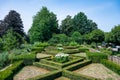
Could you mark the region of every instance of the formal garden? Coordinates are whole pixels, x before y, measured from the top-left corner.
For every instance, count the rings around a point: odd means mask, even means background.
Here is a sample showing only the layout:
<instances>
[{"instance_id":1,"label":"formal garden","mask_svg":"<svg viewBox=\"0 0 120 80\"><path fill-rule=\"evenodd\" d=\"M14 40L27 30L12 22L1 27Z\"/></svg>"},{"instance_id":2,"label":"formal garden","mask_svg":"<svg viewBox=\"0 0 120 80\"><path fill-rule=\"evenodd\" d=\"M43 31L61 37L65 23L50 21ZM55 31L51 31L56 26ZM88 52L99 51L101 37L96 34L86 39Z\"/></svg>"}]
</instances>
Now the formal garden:
<instances>
[{"instance_id":1,"label":"formal garden","mask_svg":"<svg viewBox=\"0 0 120 80\"><path fill-rule=\"evenodd\" d=\"M56 16L53 12L51 12L45 7L43 7L34 17L32 26L29 31L27 35L23 29L23 25L20 16L20 14L13 10L12 9L2 22L1 20L0 23L0 75L0 80L120 80L120 64L118 64L110 60L109 59L110 56L118 56L119 58L120 52L120 48L115 47L120 44L120 25L114 27L111 31L111 32L106 33L99 29L98 28L96 23L89 19L87 17L83 12L81 12L74 16L73 18L69 15L62 21L61 26L58 26L58 24Z\"/></svg>"}]
</instances>

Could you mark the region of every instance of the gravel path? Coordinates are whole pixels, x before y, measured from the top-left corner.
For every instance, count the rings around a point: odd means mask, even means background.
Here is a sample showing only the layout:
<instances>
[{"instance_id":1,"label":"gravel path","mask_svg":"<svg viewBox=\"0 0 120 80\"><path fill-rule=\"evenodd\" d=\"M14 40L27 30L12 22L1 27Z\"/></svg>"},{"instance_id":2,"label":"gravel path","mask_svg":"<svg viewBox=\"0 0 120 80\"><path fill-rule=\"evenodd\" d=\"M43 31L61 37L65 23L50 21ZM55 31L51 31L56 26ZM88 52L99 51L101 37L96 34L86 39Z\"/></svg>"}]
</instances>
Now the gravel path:
<instances>
[{"instance_id":1,"label":"gravel path","mask_svg":"<svg viewBox=\"0 0 120 80\"><path fill-rule=\"evenodd\" d=\"M89 76L99 78L103 80L120 80L120 76L107 68L101 64L93 63L95 64L91 64L87 66L74 71L76 73L77 73Z\"/></svg>"},{"instance_id":2,"label":"gravel path","mask_svg":"<svg viewBox=\"0 0 120 80\"><path fill-rule=\"evenodd\" d=\"M26 80L26 79L34 77L38 75L42 75L49 72L48 70L41 68L33 66L27 66L25 67L15 76L13 80Z\"/></svg>"},{"instance_id":3,"label":"gravel path","mask_svg":"<svg viewBox=\"0 0 120 80\"><path fill-rule=\"evenodd\" d=\"M63 77L56 78L55 80L71 80L69 78L65 77L61 76Z\"/></svg>"}]
</instances>

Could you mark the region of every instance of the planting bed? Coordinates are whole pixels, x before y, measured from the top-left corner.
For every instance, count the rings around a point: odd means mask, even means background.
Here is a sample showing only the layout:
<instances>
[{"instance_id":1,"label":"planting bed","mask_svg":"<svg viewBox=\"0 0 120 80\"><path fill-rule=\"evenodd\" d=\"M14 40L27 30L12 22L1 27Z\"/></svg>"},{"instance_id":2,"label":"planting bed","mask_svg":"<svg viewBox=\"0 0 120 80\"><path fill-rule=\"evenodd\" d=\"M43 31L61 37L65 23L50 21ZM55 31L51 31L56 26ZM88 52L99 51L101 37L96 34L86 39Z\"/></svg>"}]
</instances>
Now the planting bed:
<instances>
[{"instance_id":1,"label":"planting bed","mask_svg":"<svg viewBox=\"0 0 120 80\"><path fill-rule=\"evenodd\" d=\"M84 75L93 77L98 78L104 80L120 80L120 76L107 68L101 64L95 63L93 64L91 64L82 68L75 70L73 71L76 73L83 74Z\"/></svg>"},{"instance_id":2,"label":"planting bed","mask_svg":"<svg viewBox=\"0 0 120 80\"><path fill-rule=\"evenodd\" d=\"M43 68L41 68L34 66L27 66L23 68L19 73L14 76L14 80L26 80L26 79L34 77L38 75L42 75L47 73L50 72L50 71Z\"/></svg>"},{"instance_id":3,"label":"planting bed","mask_svg":"<svg viewBox=\"0 0 120 80\"><path fill-rule=\"evenodd\" d=\"M41 59L49 57L50 57L52 56L47 54L41 53L37 53L36 58Z\"/></svg>"},{"instance_id":4,"label":"planting bed","mask_svg":"<svg viewBox=\"0 0 120 80\"><path fill-rule=\"evenodd\" d=\"M83 57L87 57L86 53L77 53L75 54L72 55Z\"/></svg>"}]
</instances>

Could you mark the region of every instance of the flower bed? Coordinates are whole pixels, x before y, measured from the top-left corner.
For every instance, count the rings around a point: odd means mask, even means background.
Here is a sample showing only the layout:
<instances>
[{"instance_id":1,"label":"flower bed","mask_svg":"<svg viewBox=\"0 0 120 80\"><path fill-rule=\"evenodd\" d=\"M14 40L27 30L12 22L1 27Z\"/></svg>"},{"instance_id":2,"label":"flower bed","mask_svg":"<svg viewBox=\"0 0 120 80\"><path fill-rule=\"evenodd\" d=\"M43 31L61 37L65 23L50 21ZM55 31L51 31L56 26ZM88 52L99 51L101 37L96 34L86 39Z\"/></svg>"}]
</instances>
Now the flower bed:
<instances>
[{"instance_id":1,"label":"flower bed","mask_svg":"<svg viewBox=\"0 0 120 80\"><path fill-rule=\"evenodd\" d=\"M60 62L61 63L67 62L71 59L70 58L69 54L61 53L56 54L58 55L54 55L56 56L52 59L56 62Z\"/></svg>"}]
</instances>

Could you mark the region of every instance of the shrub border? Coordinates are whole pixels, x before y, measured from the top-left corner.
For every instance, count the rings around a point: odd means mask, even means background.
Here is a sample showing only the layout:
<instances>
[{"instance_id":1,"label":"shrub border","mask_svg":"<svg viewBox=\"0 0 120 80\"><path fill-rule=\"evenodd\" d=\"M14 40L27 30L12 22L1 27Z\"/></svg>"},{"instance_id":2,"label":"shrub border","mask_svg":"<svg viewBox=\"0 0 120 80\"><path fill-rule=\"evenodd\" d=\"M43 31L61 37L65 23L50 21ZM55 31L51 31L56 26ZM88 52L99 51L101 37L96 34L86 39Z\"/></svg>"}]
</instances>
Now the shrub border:
<instances>
[{"instance_id":1,"label":"shrub border","mask_svg":"<svg viewBox=\"0 0 120 80\"><path fill-rule=\"evenodd\" d=\"M23 61L17 61L15 62L10 66L6 69L0 72L0 80L13 80L13 76L22 68L23 68L24 64L23 65Z\"/></svg>"}]
</instances>

